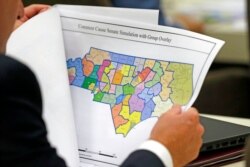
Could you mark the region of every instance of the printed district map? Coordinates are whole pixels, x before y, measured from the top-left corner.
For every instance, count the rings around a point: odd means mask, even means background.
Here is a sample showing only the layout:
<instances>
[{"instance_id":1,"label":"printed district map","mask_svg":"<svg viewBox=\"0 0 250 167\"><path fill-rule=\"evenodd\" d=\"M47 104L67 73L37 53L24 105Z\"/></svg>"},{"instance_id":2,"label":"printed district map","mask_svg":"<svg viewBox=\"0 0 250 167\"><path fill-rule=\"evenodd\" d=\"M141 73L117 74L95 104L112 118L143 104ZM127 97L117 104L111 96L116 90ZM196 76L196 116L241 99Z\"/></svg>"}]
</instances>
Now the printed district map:
<instances>
[{"instance_id":1,"label":"printed district map","mask_svg":"<svg viewBox=\"0 0 250 167\"><path fill-rule=\"evenodd\" d=\"M93 101L106 104L110 106L110 111L112 115L115 131L118 134L122 134L125 138L132 128L141 122L152 117L157 117L170 108L174 104L178 104L183 105L187 104L192 95L193 89L193 65L143 58L119 54L94 48L91 48L88 54L86 54L83 58L69 59L67 62L70 84L87 90L91 91L93 95Z\"/></svg>"}]
</instances>

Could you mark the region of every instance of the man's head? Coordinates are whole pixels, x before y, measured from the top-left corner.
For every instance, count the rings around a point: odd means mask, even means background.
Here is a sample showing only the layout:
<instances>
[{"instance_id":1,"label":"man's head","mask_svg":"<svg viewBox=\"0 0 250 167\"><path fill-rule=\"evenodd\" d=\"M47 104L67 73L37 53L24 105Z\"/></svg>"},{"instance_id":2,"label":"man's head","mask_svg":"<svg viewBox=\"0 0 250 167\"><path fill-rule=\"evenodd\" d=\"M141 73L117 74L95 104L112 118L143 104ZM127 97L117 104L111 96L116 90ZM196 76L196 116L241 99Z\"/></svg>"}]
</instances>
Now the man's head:
<instances>
[{"instance_id":1,"label":"man's head","mask_svg":"<svg viewBox=\"0 0 250 167\"><path fill-rule=\"evenodd\" d=\"M5 53L6 43L10 35L13 30L15 22L17 18L18 17L22 17L24 12L23 11L23 5L21 0L0 0L0 53Z\"/></svg>"}]
</instances>

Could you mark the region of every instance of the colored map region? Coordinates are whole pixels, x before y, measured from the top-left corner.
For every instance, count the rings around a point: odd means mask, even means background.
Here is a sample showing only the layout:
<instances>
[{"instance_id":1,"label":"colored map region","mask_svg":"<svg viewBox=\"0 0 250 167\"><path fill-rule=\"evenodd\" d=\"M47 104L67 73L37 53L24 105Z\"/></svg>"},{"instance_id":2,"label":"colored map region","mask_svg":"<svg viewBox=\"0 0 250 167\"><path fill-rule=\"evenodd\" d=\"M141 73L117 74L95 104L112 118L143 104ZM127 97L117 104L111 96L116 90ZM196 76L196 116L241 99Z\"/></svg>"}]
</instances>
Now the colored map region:
<instances>
[{"instance_id":1,"label":"colored map region","mask_svg":"<svg viewBox=\"0 0 250 167\"><path fill-rule=\"evenodd\" d=\"M151 117L159 117L162 113L167 111L173 104L177 104L184 105L188 103L192 95L193 89L193 65L174 62L170 62L124 55L94 48L91 48L88 54L81 58L71 59L67 60L67 64L70 84L87 90L91 91L93 95L93 101L106 104L110 106L110 111L112 115L115 131L118 134L122 134L125 138L133 127Z\"/></svg>"}]
</instances>

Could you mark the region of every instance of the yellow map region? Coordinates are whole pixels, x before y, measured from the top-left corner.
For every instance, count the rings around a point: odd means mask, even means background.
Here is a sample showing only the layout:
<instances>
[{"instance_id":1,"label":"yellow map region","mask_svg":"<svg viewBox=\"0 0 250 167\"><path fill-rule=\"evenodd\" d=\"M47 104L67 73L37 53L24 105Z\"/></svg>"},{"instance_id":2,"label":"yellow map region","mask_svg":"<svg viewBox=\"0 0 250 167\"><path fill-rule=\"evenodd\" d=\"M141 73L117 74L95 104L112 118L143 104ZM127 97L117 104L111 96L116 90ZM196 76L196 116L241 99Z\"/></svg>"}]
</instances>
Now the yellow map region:
<instances>
[{"instance_id":1,"label":"yellow map region","mask_svg":"<svg viewBox=\"0 0 250 167\"><path fill-rule=\"evenodd\" d=\"M120 115L124 117L124 118L128 120L128 122L119 126L116 130L116 133L119 134L124 134L122 135L127 136L128 132L136 125L141 122L141 112L134 112L130 114L129 113L129 107L124 110L124 108L120 113Z\"/></svg>"},{"instance_id":2,"label":"yellow map region","mask_svg":"<svg viewBox=\"0 0 250 167\"><path fill-rule=\"evenodd\" d=\"M171 63L170 63L167 69L169 71L173 71L173 80L169 86L172 90L170 97L174 104L184 105L188 103L192 95L193 89L193 77L192 79L193 73L193 66L189 64Z\"/></svg>"}]
</instances>

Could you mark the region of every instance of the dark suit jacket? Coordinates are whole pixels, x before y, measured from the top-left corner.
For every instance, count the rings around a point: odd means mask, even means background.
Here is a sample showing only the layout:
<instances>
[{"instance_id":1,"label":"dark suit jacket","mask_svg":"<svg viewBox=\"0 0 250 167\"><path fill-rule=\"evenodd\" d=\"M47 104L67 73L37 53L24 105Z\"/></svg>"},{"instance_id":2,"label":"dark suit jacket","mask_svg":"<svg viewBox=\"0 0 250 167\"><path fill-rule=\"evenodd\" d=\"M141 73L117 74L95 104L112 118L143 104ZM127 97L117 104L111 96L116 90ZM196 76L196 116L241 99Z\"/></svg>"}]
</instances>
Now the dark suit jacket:
<instances>
[{"instance_id":1,"label":"dark suit jacket","mask_svg":"<svg viewBox=\"0 0 250 167\"><path fill-rule=\"evenodd\" d=\"M33 73L24 65L17 61L5 56L0 55L0 166L3 167L66 167L65 163L56 153L55 149L51 147L46 137L47 133L45 125L42 119L42 101L39 86ZM133 153L129 156L127 160L123 163L122 167L163 167L163 165L159 159L152 152L140 150Z\"/></svg>"},{"instance_id":2,"label":"dark suit jacket","mask_svg":"<svg viewBox=\"0 0 250 167\"><path fill-rule=\"evenodd\" d=\"M24 65L6 56L0 55L0 167L53 167L59 166L64 167L66 166L63 160L57 156L55 149L50 146L46 136L47 132L46 131L45 125L42 119L42 103L39 86L33 73Z\"/></svg>"},{"instance_id":3,"label":"dark suit jacket","mask_svg":"<svg viewBox=\"0 0 250 167\"><path fill-rule=\"evenodd\" d=\"M154 154L149 151L143 150L138 150L129 155L129 156L124 162L121 166L122 167L164 167L164 166L161 160Z\"/></svg>"}]
</instances>

